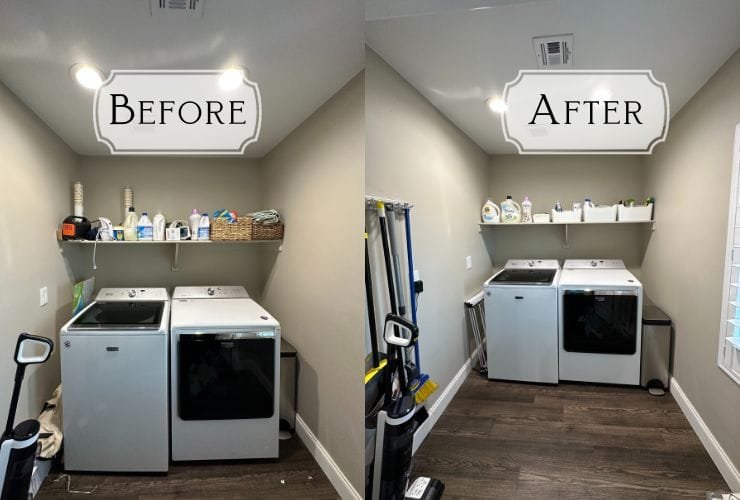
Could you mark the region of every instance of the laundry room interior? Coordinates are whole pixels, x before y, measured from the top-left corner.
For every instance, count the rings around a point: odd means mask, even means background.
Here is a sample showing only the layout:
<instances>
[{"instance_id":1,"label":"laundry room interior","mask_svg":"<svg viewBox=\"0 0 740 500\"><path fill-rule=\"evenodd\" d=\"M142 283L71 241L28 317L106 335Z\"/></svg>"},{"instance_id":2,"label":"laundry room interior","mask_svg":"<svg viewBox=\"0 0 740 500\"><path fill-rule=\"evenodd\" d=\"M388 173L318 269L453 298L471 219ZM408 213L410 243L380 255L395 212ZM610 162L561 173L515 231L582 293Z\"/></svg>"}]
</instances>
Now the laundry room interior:
<instances>
[{"instance_id":1,"label":"laundry room interior","mask_svg":"<svg viewBox=\"0 0 740 500\"><path fill-rule=\"evenodd\" d=\"M716 2L706 9L692 2L598 2L530 2L459 9L409 2L401 6L378 1L366 10L366 219L374 324L366 325L366 383L373 373L372 350L413 365L415 349L397 351L390 314L416 307L420 379L434 381L415 395L425 414L414 434L413 476L433 477L445 484L445 494L463 498L693 498L740 489L739 393L733 304L732 265L733 226L738 152L736 128L740 119L740 41L736 28L740 13L735 2ZM668 137L649 154L519 154L513 144L504 140L500 103L504 85L515 80L519 70L538 69L537 37L568 38L572 69L650 68L654 77L667 85L671 117ZM526 295L538 286L520 282L509 302L496 306L496 279L536 277L538 266L554 263L546 305ZM563 345L564 330L602 332L628 321L633 345L624 351L603 337L601 345ZM678 53L667 48L686 32L691 34L692 48ZM576 313L572 312L591 292L596 299ZM410 223L413 248L406 249L405 225ZM660 360L657 372L643 364L651 356ZM566 275L585 278L583 283L565 285ZM633 360L617 368L611 361L629 357ZM393 423L398 414L380 413ZM393 306L390 295L405 297Z\"/></svg>"},{"instance_id":2,"label":"laundry room interior","mask_svg":"<svg viewBox=\"0 0 740 500\"><path fill-rule=\"evenodd\" d=\"M356 365L362 339L348 334L362 318L361 240L364 146L364 89L361 5L357 2L328 2L311 8L280 1L261 6L233 2L193 2L202 12L179 12L157 2L107 4L74 1L57 3L7 2L0 9L0 152L3 158L2 315L4 319L0 367L4 422L16 366L12 357L20 331L54 340L50 360L26 370L15 421L37 417L62 380L64 384L66 425L63 470L50 472L39 494L46 499L89 492L102 497L152 495L239 496L248 490L266 496L329 498L362 485L361 406L346 404L347 394L361 394ZM91 111L96 89L86 88L73 68L80 64L96 69L105 81L112 69L198 70L235 68L260 84L262 110L260 139L238 155L114 155L95 137ZM233 365L232 384L246 379L247 408L232 407L229 381L194 403L172 400L172 424L160 417L168 412L168 393L181 395L174 366L185 352L167 348L154 360L146 352L134 357L112 340L91 359L63 358L83 341L72 335L73 288L91 277L86 305L108 290L122 291L132 308L160 297L191 293L246 297L245 310L274 329L249 342L273 345L258 358L242 349L247 365ZM174 241L139 241L106 236L104 227L91 239L80 232L106 217L111 235L126 222L129 205L137 218L162 212L168 226L181 219ZM257 228L255 212L275 209L281 222ZM228 233L238 220L251 224L251 239ZM89 321L120 321L114 311L94 310ZM262 410L249 384L267 388L269 401ZM247 344L235 337L221 344L229 352ZM201 366L213 376L223 377L224 365ZM216 234L218 209L227 223L222 235ZM222 311L221 326L242 313ZM161 473L149 480L125 472ZM199 233L209 213L211 235ZM202 226L188 227L195 210ZM169 298L161 319L166 334ZM71 224L73 236L68 239L63 222ZM173 370L171 389L168 381L168 358ZM207 422L199 430L188 418ZM36 461L32 491L38 492ZM123 367L112 361L114 355L126 360ZM217 460L192 466L191 460ZM174 329L177 307L171 309Z\"/></svg>"}]
</instances>

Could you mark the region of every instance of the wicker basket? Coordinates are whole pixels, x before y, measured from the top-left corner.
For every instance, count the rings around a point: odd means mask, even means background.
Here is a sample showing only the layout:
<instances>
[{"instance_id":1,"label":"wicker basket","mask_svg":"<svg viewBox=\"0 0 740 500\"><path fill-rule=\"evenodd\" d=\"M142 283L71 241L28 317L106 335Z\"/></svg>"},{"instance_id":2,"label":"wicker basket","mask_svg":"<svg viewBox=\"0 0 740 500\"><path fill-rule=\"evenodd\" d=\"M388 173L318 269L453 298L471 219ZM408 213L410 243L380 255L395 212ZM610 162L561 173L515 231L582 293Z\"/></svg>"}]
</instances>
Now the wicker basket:
<instances>
[{"instance_id":1,"label":"wicker basket","mask_svg":"<svg viewBox=\"0 0 740 500\"><path fill-rule=\"evenodd\" d=\"M223 219L216 218L212 221L210 231L211 240L216 241L227 241L252 240L252 219L249 217L239 217L236 222L230 223Z\"/></svg>"},{"instance_id":2,"label":"wicker basket","mask_svg":"<svg viewBox=\"0 0 740 500\"><path fill-rule=\"evenodd\" d=\"M284 230L284 226L282 222L274 225L263 225L252 221L251 234L253 240L279 240L283 238Z\"/></svg>"}]
</instances>

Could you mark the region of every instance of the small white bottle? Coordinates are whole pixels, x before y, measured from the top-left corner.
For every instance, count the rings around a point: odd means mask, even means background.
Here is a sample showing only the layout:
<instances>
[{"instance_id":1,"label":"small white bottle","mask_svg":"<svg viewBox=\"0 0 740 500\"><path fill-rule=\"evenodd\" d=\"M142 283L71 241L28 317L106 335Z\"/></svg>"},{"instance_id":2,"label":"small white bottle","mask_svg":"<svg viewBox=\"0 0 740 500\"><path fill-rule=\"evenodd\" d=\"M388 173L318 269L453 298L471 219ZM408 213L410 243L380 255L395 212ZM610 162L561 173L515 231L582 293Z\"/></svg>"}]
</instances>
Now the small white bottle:
<instances>
[{"instance_id":1,"label":"small white bottle","mask_svg":"<svg viewBox=\"0 0 740 500\"><path fill-rule=\"evenodd\" d=\"M192 240L198 240L198 231L201 217L197 209L194 208L189 218L189 222L191 237Z\"/></svg>"},{"instance_id":2,"label":"small white bottle","mask_svg":"<svg viewBox=\"0 0 740 500\"><path fill-rule=\"evenodd\" d=\"M158 241L165 241L166 219L161 210L158 210L152 221L153 227L153 240Z\"/></svg>"},{"instance_id":3,"label":"small white bottle","mask_svg":"<svg viewBox=\"0 0 740 500\"><path fill-rule=\"evenodd\" d=\"M197 240L210 240L210 223L208 215L209 214L204 212L201 217L199 222Z\"/></svg>"},{"instance_id":4,"label":"small white bottle","mask_svg":"<svg viewBox=\"0 0 740 500\"><path fill-rule=\"evenodd\" d=\"M138 219L136 215L135 210L133 206L129 207L123 226L124 228L124 241L137 241L137 229Z\"/></svg>"},{"instance_id":5,"label":"small white bottle","mask_svg":"<svg viewBox=\"0 0 740 500\"><path fill-rule=\"evenodd\" d=\"M142 212L142 215L138 222L137 229L137 237L139 241L153 241L153 225L151 221L148 217L147 212Z\"/></svg>"},{"instance_id":6,"label":"small white bottle","mask_svg":"<svg viewBox=\"0 0 740 500\"><path fill-rule=\"evenodd\" d=\"M521 204L522 210L522 214L521 223L533 223L532 212L532 204L527 195L524 199Z\"/></svg>"}]
</instances>

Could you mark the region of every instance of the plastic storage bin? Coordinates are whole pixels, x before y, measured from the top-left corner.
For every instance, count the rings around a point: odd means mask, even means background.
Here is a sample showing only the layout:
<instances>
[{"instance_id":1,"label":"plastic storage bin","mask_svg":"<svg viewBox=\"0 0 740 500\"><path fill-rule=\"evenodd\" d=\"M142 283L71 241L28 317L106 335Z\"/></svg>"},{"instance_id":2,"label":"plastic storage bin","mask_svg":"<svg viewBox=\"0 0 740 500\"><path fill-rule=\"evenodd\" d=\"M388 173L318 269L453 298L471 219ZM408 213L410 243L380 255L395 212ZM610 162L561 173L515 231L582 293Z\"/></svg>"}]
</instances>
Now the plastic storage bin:
<instances>
[{"instance_id":1,"label":"plastic storage bin","mask_svg":"<svg viewBox=\"0 0 740 500\"><path fill-rule=\"evenodd\" d=\"M552 218L552 222L557 223L577 223L581 222L582 218L582 209L566 210L559 212L553 209L551 212Z\"/></svg>"},{"instance_id":2,"label":"plastic storage bin","mask_svg":"<svg viewBox=\"0 0 740 500\"><path fill-rule=\"evenodd\" d=\"M549 223L550 221L550 214L546 213L537 213L533 214L533 223L536 223L540 224L545 223Z\"/></svg>"},{"instance_id":3,"label":"plastic storage bin","mask_svg":"<svg viewBox=\"0 0 740 500\"><path fill-rule=\"evenodd\" d=\"M613 222L617 220L617 214L618 206L617 204L609 206L597 206L593 207L585 206L583 209L583 214L584 222Z\"/></svg>"},{"instance_id":4,"label":"plastic storage bin","mask_svg":"<svg viewBox=\"0 0 740 500\"><path fill-rule=\"evenodd\" d=\"M618 221L629 221L633 222L652 221L653 205L652 203L647 205L635 206L630 207L622 205L618 205Z\"/></svg>"}]
</instances>

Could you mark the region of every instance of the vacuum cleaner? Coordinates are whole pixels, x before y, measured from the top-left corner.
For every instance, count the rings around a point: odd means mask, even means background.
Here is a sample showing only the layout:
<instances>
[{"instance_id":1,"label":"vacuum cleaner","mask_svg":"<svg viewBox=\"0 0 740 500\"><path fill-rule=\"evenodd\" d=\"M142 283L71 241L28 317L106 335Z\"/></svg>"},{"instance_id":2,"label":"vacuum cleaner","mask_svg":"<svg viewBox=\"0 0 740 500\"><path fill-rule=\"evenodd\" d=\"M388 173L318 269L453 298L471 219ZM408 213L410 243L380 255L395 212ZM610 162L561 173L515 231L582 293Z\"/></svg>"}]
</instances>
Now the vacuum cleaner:
<instances>
[{"instance_id":1,"label":"vacuum cleaner","mask_svg":"<svg viewBox=\"0 0 740 500\"><path fill-rule=\"evenodd\" d=\"M387 347L386 367L383 371L381 409L368 417L374 417L375 446L372 467L369 472L367 498L374 500L435 500L441 498L445 485L436 479L421 477L408 486L412 471L412 462L414 434L418 427L416 399L408 384L408 377L404 355L407 349L414 347L418 339L419 330L416 324L401 316L394 273L400 273L400 265L394 265L389 240L389 231L384 204L378 201L377 206L391 310L386 316L383 331L383 338ZM366 417L366 429L372 426Z\"/></svg>"},{"instance_id":2,"label":"vacuum cleaner","mask_svg":"<svg viewBox=\"0 0 740 500\"><path fill-rule=\"evenodd\" d=\"M27 500L33 470L40 427L39 421L33 419L25 420L13 428L21 386L27 365L45 363L52 353L54 344L50 339L21 332L16 345L14 358L17 365L14 386L5 430L0 440L0 500Z\"/></svg>"}]
</instances>

